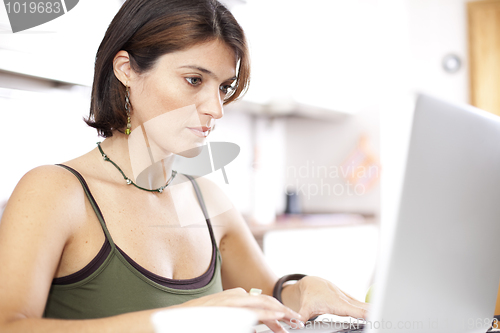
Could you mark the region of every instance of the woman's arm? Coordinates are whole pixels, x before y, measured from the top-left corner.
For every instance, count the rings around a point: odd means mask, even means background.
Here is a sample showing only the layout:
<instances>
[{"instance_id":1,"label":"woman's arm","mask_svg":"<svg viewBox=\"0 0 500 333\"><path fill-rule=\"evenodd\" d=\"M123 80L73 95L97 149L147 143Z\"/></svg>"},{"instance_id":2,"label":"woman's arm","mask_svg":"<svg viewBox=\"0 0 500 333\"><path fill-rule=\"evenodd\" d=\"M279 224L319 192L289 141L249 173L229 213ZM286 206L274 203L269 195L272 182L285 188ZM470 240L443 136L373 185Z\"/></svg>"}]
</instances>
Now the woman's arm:
<instances>
[{"instance_id":1,"label":"woman's arm","mask_svg":"<svg viewBox=\"0 0 500 333\"><path fill-rule=\"evenodd\" d=\"M61 168L54 166L43 166L30 171L20 180L8 202L0 224L0 261L2 265L0 272L0 323L5 323L20 318L38 317L42 316L52 280L58 266L64 246L72 233L74 226L82 222L86 217L85 210L81 206L78 193L75 189L74 180L69 178Z\"/></svg>"},{"instance_id":2,"label":"woman's arm","mask_svg":"<svg viewBox=\"0 0 500 333\"><path fill-rule=\"evenodd\" d=\"M272 296L274 285L278 279L266 261L262 251L255 240L241 214L233 207L232 209L219 216L225 220L226 232L220 242L220 249L222 257L222 281L225 289L232 288L241 287L248 291L252 288L256 288L261 289L263 294Z\"/></svg>"}]
</instances>

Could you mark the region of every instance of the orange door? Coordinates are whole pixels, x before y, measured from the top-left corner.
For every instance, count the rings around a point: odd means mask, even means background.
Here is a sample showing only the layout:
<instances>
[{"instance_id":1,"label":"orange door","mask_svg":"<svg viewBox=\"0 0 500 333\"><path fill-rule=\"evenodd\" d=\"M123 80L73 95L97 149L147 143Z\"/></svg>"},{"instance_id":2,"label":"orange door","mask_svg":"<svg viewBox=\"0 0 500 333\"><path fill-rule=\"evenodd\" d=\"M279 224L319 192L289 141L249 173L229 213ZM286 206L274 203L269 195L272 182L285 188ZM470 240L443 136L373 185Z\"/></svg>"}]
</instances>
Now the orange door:
<instances>
[{"instance_id":1,"label":"orange door","mask_svg":"<svg viewBox=\"0 0 500 333\"><path fill-rule=\"evenodd\" d=\"M468 15L469 44L470 78L470 101L472 105L500 116L500 0L487 0L483 1L475 1L467 3Z\"/></svg>"},{"instance_id":2,"label":"orange door","mask_svg":"<svg viewBox=\"0 0 500 333\"><path fill-rule=\"evenodd\" d=\"M500 316L500 287L499 285L499 290L498 292L496 306L494 314L496 316ZM500 328L499 326L498 328Z\"/></svg>"}]
</instances>

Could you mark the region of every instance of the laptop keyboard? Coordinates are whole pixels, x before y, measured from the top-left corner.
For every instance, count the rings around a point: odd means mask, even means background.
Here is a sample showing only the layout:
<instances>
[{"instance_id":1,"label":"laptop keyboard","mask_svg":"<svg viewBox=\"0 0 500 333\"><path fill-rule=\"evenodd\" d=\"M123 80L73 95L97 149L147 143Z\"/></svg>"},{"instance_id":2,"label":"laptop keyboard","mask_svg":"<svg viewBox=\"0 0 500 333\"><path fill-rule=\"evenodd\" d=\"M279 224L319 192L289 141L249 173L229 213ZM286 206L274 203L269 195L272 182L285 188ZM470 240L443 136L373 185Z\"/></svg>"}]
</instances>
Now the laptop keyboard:
<instances>
[{"instance_id":1,"label":"laptop keyboard","mask_svg":"<svg viewBox=\"0 0 500 333\"><path fill-rule=\"evenodd\" d=\"M334 332L337 333L341 333L358 332L362 332L364 328L364 325L362 324L358 325L356 325L356 328L350 328L339 330L333 330L332 333Z\"/></svg>"}]
</instances>

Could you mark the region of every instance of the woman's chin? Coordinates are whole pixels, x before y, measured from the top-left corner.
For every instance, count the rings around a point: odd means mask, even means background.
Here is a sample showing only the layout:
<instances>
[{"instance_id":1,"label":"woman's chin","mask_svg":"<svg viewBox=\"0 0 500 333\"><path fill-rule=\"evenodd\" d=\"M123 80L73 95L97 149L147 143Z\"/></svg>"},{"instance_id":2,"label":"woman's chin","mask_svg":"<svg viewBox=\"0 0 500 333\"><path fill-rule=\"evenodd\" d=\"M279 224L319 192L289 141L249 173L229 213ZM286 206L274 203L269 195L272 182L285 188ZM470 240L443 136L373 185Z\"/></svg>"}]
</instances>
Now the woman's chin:
<instances>
[{"instance_id":1,"label":"woman's chin","mask_svg":"<svg viewBox=\"0 0 500 333\"><path fill-rule=\"evenodd\" d=\"M206 144L203 139L203 142L198 143L200 144L193 145L187 149L177 152L175 154L186 158L193 158L201 154L201 153L206 145Z\"/></svg>"}]
</instances>

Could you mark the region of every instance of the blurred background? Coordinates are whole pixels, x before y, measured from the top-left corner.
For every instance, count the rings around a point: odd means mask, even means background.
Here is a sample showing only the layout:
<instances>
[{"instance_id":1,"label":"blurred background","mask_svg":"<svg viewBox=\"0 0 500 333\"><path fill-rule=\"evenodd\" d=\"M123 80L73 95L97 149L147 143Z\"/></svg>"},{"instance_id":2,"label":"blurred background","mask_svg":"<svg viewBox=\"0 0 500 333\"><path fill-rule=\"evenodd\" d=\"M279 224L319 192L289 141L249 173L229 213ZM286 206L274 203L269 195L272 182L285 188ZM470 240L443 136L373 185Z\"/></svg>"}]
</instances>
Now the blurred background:
<instances>
[{"instance_id":1,"label":"blurred background","mask_svg":"<svg viewBox=\"0 0 500 333\"><path fill-rule=\"evenodd\" d=\"M361 300L372 281L378 253L394 221L416 93L423 92L457 103L469 103L500 115L500 1L426 0L225 0L226 4L246 31L252 56L252 80L249 92L242 100L228 106L208 141L225 141L237 143L241 149L239 156L224 168L230 184L225 184L221 170L207 176L220 185L243 215L277 275L296 273L315 274L326 278ZM4 6L0 10L0 152L1 160L0 213L18 181L27 171L39 165L60 163L90 151L101 138L81 120L88 115L95 53L109 23L123 2L119 0L81 0L74 9L53 21L13 35Z\"/></svg>"}]
</instances>

